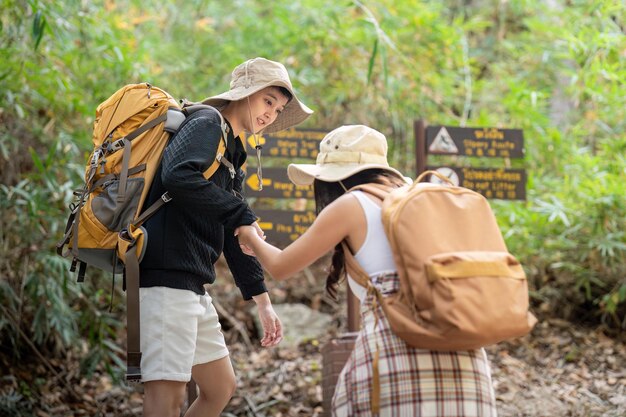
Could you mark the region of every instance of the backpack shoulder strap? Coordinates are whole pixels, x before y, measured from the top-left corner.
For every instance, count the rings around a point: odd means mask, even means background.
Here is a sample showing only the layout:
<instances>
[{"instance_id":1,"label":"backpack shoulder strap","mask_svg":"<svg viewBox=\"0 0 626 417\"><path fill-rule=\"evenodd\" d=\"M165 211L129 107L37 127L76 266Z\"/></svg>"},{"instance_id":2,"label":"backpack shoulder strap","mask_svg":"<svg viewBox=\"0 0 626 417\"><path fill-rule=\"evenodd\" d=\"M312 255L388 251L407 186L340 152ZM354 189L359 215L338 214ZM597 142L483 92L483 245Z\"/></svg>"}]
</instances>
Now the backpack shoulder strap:
<instances>
[{"instance_id":1,"label":"backpack shoulder strap","mask_svg":"<svg viewBox=\"0 0 626 417\"><path fill-rule=\"evenodd\" d=\"M341 243L343 248L346 267L347 270L350 275L357 283L366 288L370 287L370 282L369 275L367 274L356 260L345 240ZM362 184L352 187L349 191L362 191L371 195L383 201L393 188L381 184L373 183Z\"/></svg>"},{"instance_id":2,"label":"backpack shoulder strap","mask_svg":"<svg viewBox=\"0 0 626 417\"><path fill-rule=\"evenodd\" d=\"M343 240L342 245L345 257L345 261L346 267L352 279L368 290L368 294L371 290L375 296L373 307L375 311L377 303L381 305L384 312L385 306L382 294L372 283L368 275L358 263L352 254L350 249L345 240ZM380 410L380 390L379 361L380 353L378 343L373 358L372 368L373 372L372 376L371 407L374 412ZM375 321L374 330L378 326L379 318L375 312Z\"/></svg>"},{"instance_id":3,"label":"backpack shoulder strap","mask_svg":"<svg viewBox=\"0 0 626 417\"><path fill-rule=\"evenodd\" d=\"M392 188L381 184L372 183L368 184L361 184L351 188L349 191L359 190L374 196L382 201L388 195Z\"/></svg>"},{"instance_id":4,"label":"backpack shoulder strap","mask_svg":"<svg viewBox=\"0 0 626 417\"><path fill-rule=\"evenodd\" d=\"M226 163L231 164L224 156L226 151L226 145L225 140L220 140L218 144L217 155L216 153L216 158L207 170L203 174L206 179L210 179L222 163L226 165Z\"/></svg>"},{"instance_id":5,"label":"backpack shoulder strap","mask_svg":"<svg viewBox=\"0 0 626 417\"><path fill-rule=\"evenodd\" d=\"M234 179L235 171L234 167L232 164L225 156L228 145L228 126L223 116L220 111L211 106L203 104L196 104L185 101L182 103L184 114L190 115L198 110L207 109L214 109L220 118L220 125L222 133L217 149L216 158L207 170L203 174L206 179L211 178L217 170L221 164L225 165L229 170L231 175Z\"/></svg>"},{"instance_id":6,"label":"backpack shoulder strap","mask_svg":"<svg viewBox=\"0 0 626 417\"><path fill-rule=\"evenodd\" d=\"M369 287L371 282L369 276L363 269L356 260L345 240L341 242L341 244L343 249L345 261L346 269L352 279L354 279L357 283L365 288Z\"/></svg>"},{"instance_id":7,"label":"backpack shoulder strap","mask_svg":"<svg viewBox=\"0 0 626 417\"><path fill-rule=\"evenodd\" d=\"M225 157L227 150L231 156L235 154L235 143L229 143L228 138L229 128L219 110L217 112L221 120L222 138L219 143L216 159L205 173L205 178L209 179L218 169L220 164L225 165L229 170L231 178L235 178L236 170L234 165Z\"/></svg>"}]
</instances>

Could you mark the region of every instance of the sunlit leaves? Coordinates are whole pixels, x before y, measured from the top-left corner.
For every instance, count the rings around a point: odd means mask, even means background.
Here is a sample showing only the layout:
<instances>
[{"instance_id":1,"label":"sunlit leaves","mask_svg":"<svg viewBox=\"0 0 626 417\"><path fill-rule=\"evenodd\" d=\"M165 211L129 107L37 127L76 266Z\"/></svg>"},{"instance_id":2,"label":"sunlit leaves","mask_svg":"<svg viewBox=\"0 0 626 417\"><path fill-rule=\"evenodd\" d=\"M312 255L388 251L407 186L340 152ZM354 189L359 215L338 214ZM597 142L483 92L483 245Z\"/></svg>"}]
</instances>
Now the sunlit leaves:
<instances>
[{"instance_id":1,"label":"sunlit leaves","mask_svg":"<svg viewBox=\"0 0 626 417\"><path fill-rule=\"evenodd\" d=\"M557 220L561 221L565 226L569 226L570 222L567 215L567 210L562 201L558 200L555 196L551 196L550 201L535 200L536 207L535 210L548 216L548 221L553 222Z\"/></svg>"}]
</instances>

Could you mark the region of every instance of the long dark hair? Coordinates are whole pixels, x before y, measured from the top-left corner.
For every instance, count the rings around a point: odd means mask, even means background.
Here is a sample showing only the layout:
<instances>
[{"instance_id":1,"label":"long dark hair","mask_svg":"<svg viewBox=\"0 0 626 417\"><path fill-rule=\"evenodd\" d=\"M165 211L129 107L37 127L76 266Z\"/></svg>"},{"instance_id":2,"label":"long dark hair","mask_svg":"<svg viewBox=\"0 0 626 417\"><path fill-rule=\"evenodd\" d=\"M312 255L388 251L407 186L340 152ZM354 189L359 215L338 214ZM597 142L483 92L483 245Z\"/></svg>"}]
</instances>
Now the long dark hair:
<instances>
[{"instance_id":1,"label":"long dark hair","mask_svg":"<svg viewBox=\"0 0 626 417\"><path fill-rule=\"evenodd\" d=\"M358 185L370 183L380 184L395 187L399 187L406 184L399 176L387 170L375 168L377 169L370 169L359 172L341 181L347 190ZM339 283L345 276L345 256L340 242L335 248L329 268L326 284L326 289L330 296L335 299L337 298L337 288ZM315 179L314 182L314 192L316 204L316 211L318 215L323 209L346 192L339 182L327 182Z\"/></svg>"}]
</instances>

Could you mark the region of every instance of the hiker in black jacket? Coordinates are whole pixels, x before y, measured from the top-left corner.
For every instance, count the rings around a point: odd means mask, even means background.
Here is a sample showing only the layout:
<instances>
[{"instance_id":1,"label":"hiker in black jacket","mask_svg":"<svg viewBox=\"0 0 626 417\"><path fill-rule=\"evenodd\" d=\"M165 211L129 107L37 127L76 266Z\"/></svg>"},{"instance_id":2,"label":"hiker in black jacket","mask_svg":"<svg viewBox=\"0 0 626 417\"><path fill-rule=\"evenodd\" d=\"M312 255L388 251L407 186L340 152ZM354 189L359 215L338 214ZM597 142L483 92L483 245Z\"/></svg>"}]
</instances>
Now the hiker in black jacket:
<instances>
[{"instance_id":1,"label":"hiker in black jacket","mask_svg":"<svg viewBox=\"0 0 626 417\"><path fill-rule=\"evenodd\" d=\"M202 101L214 107L197 111L187 118L166 148L145 207L149 206L166 191L173 199L144 224L148 235L146 252L140 266L141 364L144 387L144 416L179 416L187 382L193 377L200 390L198 398L188 409L186 416L218 416L230 399L236 387L235 377L216 311L205 286L214 282L216 277L214 266L222 252L244 298L256 301L264 333L261 346L275 346L282 338L281 324L272 307L264 282L262 269L256 259L243 254L233 232L241 225L252 225L260 236L264 236L256 221L256 217L241 195L244 177L241 167L246 159L245 146L238 137L241 133L275 132L295 125L306 119L313 112L296 98L287 71L282 64L257 57L236 67L232 74L230 90ZM227 138L227 146L217 171L207 180L203 174L218 156L218 144L223 133Z\"/></svg>"}]
</instances>

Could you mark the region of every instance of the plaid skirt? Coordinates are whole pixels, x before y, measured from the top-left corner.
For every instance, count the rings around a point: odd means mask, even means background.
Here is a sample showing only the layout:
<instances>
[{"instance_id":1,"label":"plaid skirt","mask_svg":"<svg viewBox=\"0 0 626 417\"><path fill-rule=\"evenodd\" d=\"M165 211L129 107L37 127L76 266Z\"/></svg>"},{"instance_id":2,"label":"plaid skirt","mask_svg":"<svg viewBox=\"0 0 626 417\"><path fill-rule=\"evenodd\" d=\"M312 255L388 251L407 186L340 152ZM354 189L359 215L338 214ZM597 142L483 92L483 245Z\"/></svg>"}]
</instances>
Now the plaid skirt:
<instances>
[{"instance_id":1,"label":"plaid skirt","mask_svg":"<svg viewBox=\"0 0 626 417\"><path fill-rule=\"evenodd\" d=\"M333 417L356 416L374 416L371 409L373 363L375 352L379 352L380 413L378 417L473 417L497 416L494 393L488 361L484 349L449 352L438 352L411 347L393 333L379 303L373 304L374 295L369 293L361 306L362 328L356 340L354 349L338 379L333 399L332 413ZM397 291L400 285L396 273L372 278L374 285L382 291L384 297Z\"/></svg>"}]
</instances>

